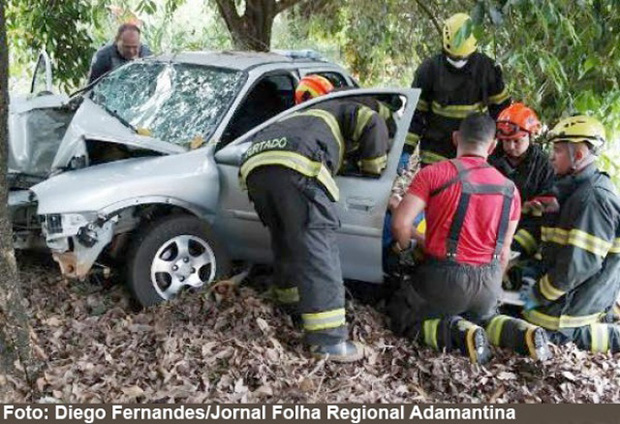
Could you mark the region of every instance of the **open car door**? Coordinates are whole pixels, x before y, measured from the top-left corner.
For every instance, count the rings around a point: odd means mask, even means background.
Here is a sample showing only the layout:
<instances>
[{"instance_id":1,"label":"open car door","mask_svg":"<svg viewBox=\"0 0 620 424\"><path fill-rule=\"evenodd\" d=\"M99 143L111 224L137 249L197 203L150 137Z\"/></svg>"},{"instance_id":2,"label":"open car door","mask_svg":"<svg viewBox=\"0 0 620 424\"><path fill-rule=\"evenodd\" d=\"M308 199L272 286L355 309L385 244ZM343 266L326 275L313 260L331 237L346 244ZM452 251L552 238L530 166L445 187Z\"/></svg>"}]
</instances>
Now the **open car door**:
<instances>
[{"instance_id":1,"label":"open car door","mask_svg":"<svg viewBox=\"0 0 620 424\"><path fill-rule=\"evenodd\" d=\"M312 100L281 113L223 148L215 156L221 183L219 208L214 227L226 244L233 258L262 263L271 261L270 238L267 229L262 225L245 191L240 188L238 174L243 155L250 145L249 139L263 128L294 113L335 98L357 101L363 97L374 97L400 107L392 113L396 128L388 156L387 166L378 179L360 174L338 175L336 181L340 191L340 200L336 204L341 224L338 234L338 241L344 278L378 283L383 281L382 255L382 238L385 215L392 186L397 175L397 166L411 119L418 100L419 90L409 89L357 89L338 92Z\"/></svg>"},{"instance_id":2,"label":"open car door","mask_svg":"<svg viewBox=\"0 0 620 424\"><path fill-rule=\"evenodd\" d=\"M66 95L53 94L51 61L45 52L40 53L34 71L29 94L25 96L11 96L9 108L9 145L8 166L9 188L26 188L46 178L51 168L52 161L74 112L63 106L67 103L68 99Z\"/></svg>"},{"instance_id":3,"label":"open car door","mask_svg":"<svg viewBox=\"0 0 620 424\"><path fill-rule=\"evenodd\" d=\"M53 94L53 86L51 61L48 55L44 50L39 55L35 68L31 84L30 95L33 96L38 96L42 95Z\"/></svg>"}]
</instances>

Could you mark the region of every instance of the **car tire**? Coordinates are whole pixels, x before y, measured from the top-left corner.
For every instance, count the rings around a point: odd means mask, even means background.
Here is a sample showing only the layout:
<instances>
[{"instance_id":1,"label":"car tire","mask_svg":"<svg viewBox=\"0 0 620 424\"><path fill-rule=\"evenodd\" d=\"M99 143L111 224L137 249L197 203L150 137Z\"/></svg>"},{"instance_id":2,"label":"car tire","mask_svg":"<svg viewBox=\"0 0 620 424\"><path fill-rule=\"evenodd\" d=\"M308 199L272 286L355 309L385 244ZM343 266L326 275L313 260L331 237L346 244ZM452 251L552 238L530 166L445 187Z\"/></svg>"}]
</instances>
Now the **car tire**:
<instances>
[{"instance_id":1,"label":"car tire","mask_svg":"<svg viewBox=\"0 0 620 424\"><path fill-rule=\"evenodd\" d=\"M228 274L230 270L230 262L229 257L208 226L207 223L193 216L179 215L164 218L144 227L139 233L130 252L128 264L128 286L135 298L142 306L147 307L169 300L184 288L197 289L209 285Z\"/></svg>"}]
</instances>

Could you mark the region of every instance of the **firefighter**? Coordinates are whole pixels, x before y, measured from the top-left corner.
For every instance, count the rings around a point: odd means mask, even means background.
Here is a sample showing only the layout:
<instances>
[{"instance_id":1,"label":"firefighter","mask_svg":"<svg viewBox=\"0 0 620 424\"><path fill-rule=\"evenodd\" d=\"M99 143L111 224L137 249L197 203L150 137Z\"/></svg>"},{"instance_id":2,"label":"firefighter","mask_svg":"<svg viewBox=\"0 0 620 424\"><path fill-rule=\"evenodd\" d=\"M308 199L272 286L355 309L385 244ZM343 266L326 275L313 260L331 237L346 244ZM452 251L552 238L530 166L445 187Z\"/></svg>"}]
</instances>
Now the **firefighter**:
<instances>
[{"instance_id":1,"label":"firefighter","mask_svg":"<svg viewBox=\"0 0 620 424\"><path fill-rule=\"evenodd\" d=\"M390 140L394 137L397 127L394 115L402 106L402 102L398 96L389 95L378 98L375 96L355 96L352 100L360 103L375 111L385 120L388 130ZM353 89L354 87L344 86L333 89L333 92L338 92L347 91Z\"/></svg>"},{"instance_id":2,"label":"firefighter","mask_svg":"<svg viewBox=\"0 0 620 424\"><path fill-rule=\"evenodd\" d=\"M578 347L596 352L620 352L620 325L607 323L613 313L613 308L620 289L620 199L608 175L598 170L595 160L605 142L605 129L596 119L586 116L574 116L560 121L550 133L549 140L553 145L552 164L558 179L556 187L560 208L558 212L545 215L545 223L542 229L542 273L532 286L525 286L522 295L525 302L524 317L530 322L541 326L548 330L551 341L560 344L574 340Z\"/></svg>"},{"instance_id":3,"label":"firefighter","mask_svg":"<svg viewBox=\"0 0 620 424\"><path fill-rule=\"evenodd\" d=\"M487 112L495 119L503 109L510 104L510 97L504 85L501 69L487 56L477 51L477 41L472 32L472 22L468 14L458 13L446 20L443 25L443 52L424 61L416 71L412 86L422 90L410 128L401 162L405 164L420 140L420 153L423 166L456 156L455 146L451 142L453 132L458 130L460 122L469 114L476 111Z\"/></svg>"},{"instance_id":4,"label":"firefighter","mask_svg":"<svg viewBox=\"0 0 620 424\"><path fill-rule=\"evenodd\" d=\"M405 281L389 302L388 311L394 331L437 349L458 349L469 356L472 362L483 363L490 359L489 338L491 343L503 347L508 347L537 359L545 359L550 355L545 331L524 321L496 313L501 287L502 273L508 262L511 241L519 219L521 205L519 193L512 182L487 163L487 156L495 147L495 122L488 115L478 112L470 115L461 122L459 131L454 135L458 158L425 167L417 174L394 215L393 231L397 241L395 247L403 256L409 248L412 237L422 244L426 258L413 271L410 281ZM412 231L412 221L423 209L426 217L427 228L424 238Z\"/></svg>"},{"instance_id":5,"label":"firefighter","mask_svg":"<svg viewBox=\"0 0 620 424\"><path fill-rule=\"evenodd\" d=\"M499 143L497 148L488 161L507 177L513 181L520 193L523 204L521 219L512 243L511 249L520 253L522 258L530 257L537 252L540 238L541 210L536 206L545 204L550 205L557 202L553 194L554 173L548 156L539 145L532 142L540 135L542 126L535 112L521 103L514 103L501 112L497 120L497 132L496 137Z\"/></svg>"},{"instance_id":6,"label":"firefighter","mask_svg":"<svg viewBox=\"0 0 620 424\"><path fill-rule=\"evenodd\" d=\"M363 345L349 340L345 317L345 296L335 232L340 225L335 204L339 198L339 191L333 176L346 168L357 167L360 172L378 177L387 164L388 135L384 120L375 112L356 102L335 99L321 103L291 115L257 133L244 156L240 172L241 183L247 185L249 195L262 222L269 228L275 269L274 280L278 299L291 314L300 314L307 344L314 357L327 357L333 361L346 362L358 360L363 356ZM301 80L295 92L296 103L329 93L334 88L326 78L311 74Z\"/></svg>"}]
</instances>

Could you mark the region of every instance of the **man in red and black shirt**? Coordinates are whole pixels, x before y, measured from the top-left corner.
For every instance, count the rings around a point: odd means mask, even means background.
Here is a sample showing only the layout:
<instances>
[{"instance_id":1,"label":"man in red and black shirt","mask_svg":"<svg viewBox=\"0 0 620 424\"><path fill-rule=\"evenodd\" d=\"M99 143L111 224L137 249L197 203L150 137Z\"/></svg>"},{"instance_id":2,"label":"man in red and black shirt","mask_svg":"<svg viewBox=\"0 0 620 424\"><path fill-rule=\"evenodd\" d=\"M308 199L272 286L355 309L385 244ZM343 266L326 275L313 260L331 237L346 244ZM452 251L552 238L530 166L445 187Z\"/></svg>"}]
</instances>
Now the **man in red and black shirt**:
<instances>
[{"instance_id":1,"label":"man in red and black shirt","mask_svg":"<svg viewBox=\"0 0 620 424\"><path fill-rule=\"evenodd\" d=\"M495 122L487 114L475 113L465 118L454 136L457 152L457 159L440 162L422 169L416 176L394 216L393 231L397 241L395 250L407 250L413 238L423 246L425 260L414 270L410 281L405 281L391 301L388 307L393 329L398 333L420 340L435 348L458 348L474 362L484 363L490 358L489 341L484 328L478 325L486 325L492 344L511 348L539 359L547 357L549 353L545 331L522 320L496 314L501 288L501 276L508 262L511 242L520 216L520 196L513 183L487 163L487 156L495 147ZM426 212L427 228L425 237L413 232L412 221L422 211Z\"/></svg>"}]
</instances>

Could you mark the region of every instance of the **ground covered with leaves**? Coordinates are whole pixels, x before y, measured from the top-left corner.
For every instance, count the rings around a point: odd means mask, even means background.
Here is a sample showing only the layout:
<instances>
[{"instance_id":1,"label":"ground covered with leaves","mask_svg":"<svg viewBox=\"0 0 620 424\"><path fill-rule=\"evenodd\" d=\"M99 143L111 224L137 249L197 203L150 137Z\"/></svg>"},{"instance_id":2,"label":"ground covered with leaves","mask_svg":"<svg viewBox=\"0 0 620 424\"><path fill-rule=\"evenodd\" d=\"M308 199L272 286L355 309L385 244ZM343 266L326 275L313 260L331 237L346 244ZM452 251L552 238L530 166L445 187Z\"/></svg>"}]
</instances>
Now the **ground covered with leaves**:
<instances>
[{"instance_id":1,"label":"ground covered with leaves","mask_svg":"<svg viewBox=\"0 0 620 424\"><path fill-rule=\"evenodd\" d=\"M385 317L373 307L351 299L347 307L351 336L367 345L364 360L354 364L340 365L309 358L304 350L300 333L288 317L274 307L262 285L249 282L216 297L206 292L185 294L175 301L137 312L123 286L104 288L86 283L68 283L61 278L53 263L38 256L19 257L22 280L36 338L35 354L43 364L34 395L18 381L11 398L3 401L63 402L223 402L281 402L286 403L309 402L447 402L452 403L505 402L620 402L620 355L591 354L577 350L574 346L554 347L555 358L542 364L506 351L496 350L494 359L485 366L472 365L465 357L432 351L395 336L386 327Z\"/></svg>"}]
</instances>

